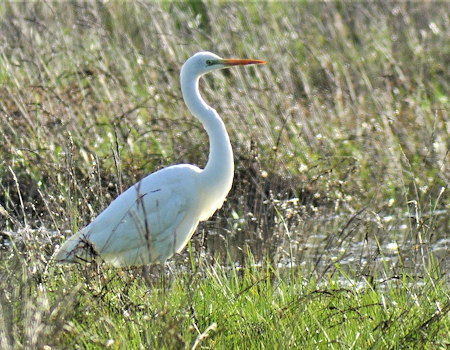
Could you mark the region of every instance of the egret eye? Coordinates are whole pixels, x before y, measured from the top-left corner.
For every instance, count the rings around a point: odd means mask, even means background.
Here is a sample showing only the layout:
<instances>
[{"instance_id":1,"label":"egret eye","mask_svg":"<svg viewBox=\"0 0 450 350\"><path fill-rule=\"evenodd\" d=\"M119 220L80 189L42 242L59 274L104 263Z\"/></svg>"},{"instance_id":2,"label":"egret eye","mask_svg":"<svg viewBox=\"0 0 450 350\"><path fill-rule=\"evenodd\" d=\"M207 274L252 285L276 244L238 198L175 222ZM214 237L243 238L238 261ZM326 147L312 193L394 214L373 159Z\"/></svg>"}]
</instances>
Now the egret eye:
<instances>
[{"instance_id":1,"label":"egret eye","mask_svg":"<svg viewBox=\"0 0 450 350\"><path fill-rule=\"evenodd\" d=\"M181 69L180 76L183 99L193 114L207 129L211 150L207 164L203 170L189 164L167 167L147 176L119 196L88 226L69 238L51 258L59 262L105 261L117 266L145 265L164 261L184 248L200 222L209 218L223 203L232 186L234 166L232 148L226 128L216 111L207 105L198 92L199 79L203 74L227 67L266 63L262 60L240 59L223 59L216 55L202 52L194 55L185 62ZM247 106L248 102L241 98L238 102Z\"/></svg>"}]
</instances>

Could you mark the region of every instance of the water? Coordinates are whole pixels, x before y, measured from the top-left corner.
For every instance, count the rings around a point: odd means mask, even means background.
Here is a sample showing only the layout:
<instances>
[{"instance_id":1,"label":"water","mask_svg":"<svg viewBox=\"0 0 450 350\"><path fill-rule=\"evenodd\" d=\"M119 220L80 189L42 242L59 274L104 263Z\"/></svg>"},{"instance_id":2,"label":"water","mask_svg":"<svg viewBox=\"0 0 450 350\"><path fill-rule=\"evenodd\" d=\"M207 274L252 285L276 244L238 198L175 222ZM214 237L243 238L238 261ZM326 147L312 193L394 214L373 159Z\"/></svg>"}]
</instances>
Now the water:
<instances>
[{"instance_id":1,"label":"water","mask_svg":"<svg viewBox=\"0 0 450 350\"><path fill-rule=\"evenodd\" d=\"M232 261L243 267L250 251L256 262L269 261L280 268L299 267L308 271L314 271L324 274L342 269L352 271L362 276L378 271L389 271L393 276L399 271L419 275L429 263L431 255L444 272L449 270L450 256L449 252L450 240L448 225L449 221L448 210L438 210L424 214L395 211L384 214L363 210L357 213L342 215L328 214L319 210L307 211L300 207L298 200L277 201L273 199L268 205L276 205L265 216L249 213L240 216L236 213L220 217L220 212L209 221L201 224L197 233L191 241L193 249L198 259L210 259L225 265ZM12 242L19 247L42 249L43 258L49 259L58 244L73 232L67 231L62 233L42 227L38 229L25 228L15 232L0 232L0 258L8 257L12 250ZM181 254L187 257L187 248Z\"/></svg>"}]
</instances>

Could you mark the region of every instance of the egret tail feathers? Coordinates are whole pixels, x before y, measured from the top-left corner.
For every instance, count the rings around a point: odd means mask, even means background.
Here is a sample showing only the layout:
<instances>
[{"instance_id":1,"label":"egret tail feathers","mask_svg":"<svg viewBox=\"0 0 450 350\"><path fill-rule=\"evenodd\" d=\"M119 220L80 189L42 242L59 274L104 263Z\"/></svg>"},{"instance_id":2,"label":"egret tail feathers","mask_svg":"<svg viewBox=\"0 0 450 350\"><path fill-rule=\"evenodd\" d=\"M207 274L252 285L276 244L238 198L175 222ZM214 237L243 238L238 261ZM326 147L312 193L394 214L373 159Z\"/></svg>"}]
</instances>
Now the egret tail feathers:
<instances>
[{"instance_id":1,"label":"egret tail feathers","mask_svg":"<svg viewBox=\"0 0 450 350\"><path fill-rule=\"evenodd\" d=\"M55 254L53 258L56 262L63 263L88 262L95 260L100 256L94 244L87 239L83 231L81 231L76 234L72 236L68 239L64 243Z\"/></svg>"}]
</instances>

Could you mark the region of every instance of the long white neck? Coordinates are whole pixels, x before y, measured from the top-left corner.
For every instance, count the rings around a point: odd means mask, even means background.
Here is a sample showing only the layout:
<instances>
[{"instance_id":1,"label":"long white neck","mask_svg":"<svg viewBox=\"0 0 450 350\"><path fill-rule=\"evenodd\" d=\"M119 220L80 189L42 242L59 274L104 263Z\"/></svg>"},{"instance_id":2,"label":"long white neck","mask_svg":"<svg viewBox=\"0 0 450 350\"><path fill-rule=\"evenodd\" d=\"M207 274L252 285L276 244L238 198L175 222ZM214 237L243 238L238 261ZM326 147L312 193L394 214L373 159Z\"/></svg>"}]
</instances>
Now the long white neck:
<instances>
[{"instance_id":1,"label":"long white neck","mask_svg":"<svg viewBox=\"0 0 450 350\"><path fill-rule=\"evenodd\" d=\"M207 105L200 95L199 90L199 80L200 76L196 75L189 71L182 70L181 75L181 87L184 100L191 113L201 121L209 137L210 151L208 161L201 175L206 186L218 196L223 197L218 205L221 206L232 185L234 169L233 154L228 134L222 120L216 111L211 107Z\"/></svg>"}]
</instances>

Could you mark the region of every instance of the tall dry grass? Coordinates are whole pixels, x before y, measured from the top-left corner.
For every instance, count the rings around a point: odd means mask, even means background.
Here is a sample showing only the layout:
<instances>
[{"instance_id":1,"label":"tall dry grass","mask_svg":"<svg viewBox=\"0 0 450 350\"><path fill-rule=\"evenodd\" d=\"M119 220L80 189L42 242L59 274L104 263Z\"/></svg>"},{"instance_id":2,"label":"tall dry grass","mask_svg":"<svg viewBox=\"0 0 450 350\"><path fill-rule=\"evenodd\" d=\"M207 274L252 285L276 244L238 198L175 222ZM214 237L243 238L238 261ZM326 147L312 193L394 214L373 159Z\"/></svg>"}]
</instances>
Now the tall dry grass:
<instances>
[{"instance_id":1,"label":"tall dry grass","mask_svg":"<svg viewBox=\"0 0 450 350\"><path fill-rule=\"evenodd\" d=\"M450 25L448 2L305 3L283 2L109 2L4 2L0 7L0 294L0 348L132 348L257 347L262 344L289 348L327 346L338 348L432 348L448 346L448 228L450 223L448 190ZM221 55L267 59L266 67L236 69L204 77L201 93L226 121L235 153L236 173L234 186L223 208L199 229L188 249L166 266L118 271L102 266L59 268L49 260L56 245L96 216L118 194L146 174L168 165L187 161L202 166L207 160L208 142L201 125L186 111L179 87L179 70L185 59L198 50L209 50Z\"/></svg>"},{"instance_id":2,"label":"tall dry grass","mask_svg":"<svg viewBox=\"0 0 450 350\"><path fill-rule=\"evenodd\" d=\"M445 3L323 3L317 4L269 3L242 4L88 2L64 4L35 2L31 3L5 3L1 10L0 104L1 112L0 177L1 230L14 233L22 227L46 227L62 235L84 226L123 190L146 174L167 165L188 161L202 166L207 158L208 142L202 127L188 112L182 100L178 82L179 69L184 60L198 50L211 50L221 55L263 58L270 63L263 69L232 70L206 77L201 86L206 99L220 112L230 132L237 165L235 185L223 209L199 229L194 249L239 258L248 247L259 258L269 255L273 260L294 259L299 262L311 253L304 247L317 241L328 247L349 248L365 239L371 248L395 241L409 253L412 247L426 247L446 237L449 222L448 169L449 132L448 101L449 26ZM412 257L411 267L418 265Z\"/></svg>"}]
</instances>

